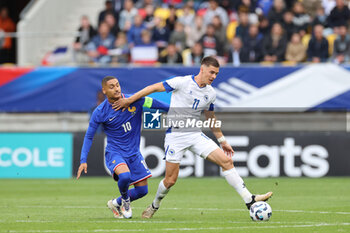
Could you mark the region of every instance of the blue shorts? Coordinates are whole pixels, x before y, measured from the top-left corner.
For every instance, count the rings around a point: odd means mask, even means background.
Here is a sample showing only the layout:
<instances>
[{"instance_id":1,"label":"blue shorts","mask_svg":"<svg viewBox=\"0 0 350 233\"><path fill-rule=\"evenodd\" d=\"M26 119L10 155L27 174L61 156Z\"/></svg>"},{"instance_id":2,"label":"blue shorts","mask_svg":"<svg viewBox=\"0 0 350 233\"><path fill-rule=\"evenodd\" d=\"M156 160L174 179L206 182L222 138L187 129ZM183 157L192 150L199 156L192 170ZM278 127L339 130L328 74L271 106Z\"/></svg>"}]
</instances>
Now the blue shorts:
<instances>
[{"instance_id":1,"label":"blue shorts","mask_svg":"<svg viewBox=\"0 0 350 233\"><path fill-rule=\"evenodd\" d=\"M113 177L116 181L118 180L117 176L114 171L119 166L125 164L127 165L130 171L131 176L131 180L130 185L133 185L146 179L151 177L152 175L146 164L146 163L143 157L140 152L130 157L125 157L125 158L119 155L113 154L113 152L110 152L106 151L106 165L107 167L113 175Z\"/></svg>"}]
</instances>

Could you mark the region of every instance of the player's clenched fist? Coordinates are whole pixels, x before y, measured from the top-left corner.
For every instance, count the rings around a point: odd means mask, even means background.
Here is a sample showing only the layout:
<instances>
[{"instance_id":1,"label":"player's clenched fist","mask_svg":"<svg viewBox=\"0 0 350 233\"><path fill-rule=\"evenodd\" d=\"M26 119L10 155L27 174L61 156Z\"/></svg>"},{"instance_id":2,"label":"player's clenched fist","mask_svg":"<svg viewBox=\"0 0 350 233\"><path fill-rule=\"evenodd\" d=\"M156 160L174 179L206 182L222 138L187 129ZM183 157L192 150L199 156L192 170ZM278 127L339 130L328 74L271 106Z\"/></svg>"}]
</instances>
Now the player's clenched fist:
<instances>
[{"instance_id":1,"label":"player's clenched fist","mask_svg":"<svg viewBox=\"0 0 350 233\"><path fill-rule=\"evenodd\" d=\"M85 175L87 172L87 163L83 163L81 164L80 164L77 174L77 178L78 180L80 176L83 170L84 170Z\"/></svg>"}]
</instances>

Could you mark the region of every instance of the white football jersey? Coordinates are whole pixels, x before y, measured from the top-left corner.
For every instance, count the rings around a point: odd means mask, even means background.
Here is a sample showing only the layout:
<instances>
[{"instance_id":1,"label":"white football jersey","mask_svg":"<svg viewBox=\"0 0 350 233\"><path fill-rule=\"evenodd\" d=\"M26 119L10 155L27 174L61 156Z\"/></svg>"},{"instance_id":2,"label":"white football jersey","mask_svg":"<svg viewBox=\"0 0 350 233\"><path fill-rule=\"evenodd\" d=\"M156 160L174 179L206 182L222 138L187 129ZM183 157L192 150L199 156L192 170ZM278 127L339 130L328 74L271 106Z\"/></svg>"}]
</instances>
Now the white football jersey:
<instances>
[{"instance_id":1,"label":"white football jersey","mask_svg":"<svg viewBox=\"0 0 350 233\"><path fill-rule=\"evenodd\" d=\"M216 97L216 93L211 85L207 85L204 87L200 87L194 79L194 75L188 75L186 76L180 76L164 81L163 84L167 92L172 91L170 106L167 119L169 125L173 127L172 132L177 131L178 125L173 124L169 121L177 122L182 120L183 121L188 122L189 119L193 119L197 120L200 119L201 113L204 110L214 110L214 104ZM187 126L183 128L192 128Z\"/></svg>"}]
</instances>

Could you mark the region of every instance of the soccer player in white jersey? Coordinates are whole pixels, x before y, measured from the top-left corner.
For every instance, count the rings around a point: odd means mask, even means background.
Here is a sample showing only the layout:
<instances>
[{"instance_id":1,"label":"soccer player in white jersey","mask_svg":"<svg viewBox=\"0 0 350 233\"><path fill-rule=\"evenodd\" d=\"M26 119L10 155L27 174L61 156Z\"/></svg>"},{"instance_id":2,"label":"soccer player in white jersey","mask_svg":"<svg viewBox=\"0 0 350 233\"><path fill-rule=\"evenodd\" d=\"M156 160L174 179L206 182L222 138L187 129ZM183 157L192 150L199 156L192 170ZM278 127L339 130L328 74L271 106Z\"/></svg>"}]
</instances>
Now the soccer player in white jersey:
<instances>
[{"instance_id":1,"label":"soccer player in white jersey","mask_svg":"<svg viewBox=\"0 0 350 233\"><path fill-rule=\"evenodd\" d=\"M218 145L199 130L183 130L173 127L167 130L164 146L165 150L166 168L165 177L159 184L157 192L154 200L142 214L142 218L151 218L158 209L161 201L166 195L171 187L176 183L178 176L181 159L186 151L189 150L198 155L220 166L227 181L238 193L242 198L248 208L257 201L267 201L272 195L272 191L262 195L252 195L247 188L234 167L232 157L234 152L231 146L227 142L220 128L210 128L220 144L221 148ZM191 118L198 119L203 110L207 119L216 119L214 112L214 102L216 98L216 93L210 84L216 79L220 67L218 61L213 57L204 57L201 63L200 71L196 76L192 75L178 77L148 86L135 94L128 98L120 99L112 105L114 109L125 109L131 104L141 98L155 92L172 91L172 93L168 115L174 115L181 114L180 107L185 115L191 114Z\"/></svg>"}]
</instances>

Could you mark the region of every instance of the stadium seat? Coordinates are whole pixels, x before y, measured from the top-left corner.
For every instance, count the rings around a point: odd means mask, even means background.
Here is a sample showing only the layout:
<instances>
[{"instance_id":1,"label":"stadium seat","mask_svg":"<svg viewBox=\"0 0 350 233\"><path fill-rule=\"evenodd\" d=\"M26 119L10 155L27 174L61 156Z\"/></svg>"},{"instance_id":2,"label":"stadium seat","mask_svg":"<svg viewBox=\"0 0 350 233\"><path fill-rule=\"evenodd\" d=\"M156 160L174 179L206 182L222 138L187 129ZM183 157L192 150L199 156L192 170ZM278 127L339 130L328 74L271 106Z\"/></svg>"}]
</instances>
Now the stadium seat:
<instances>
[{"instance_id":1,"label":"stadium seat","mask_svg":"<svg viewBox=\"0 0 350 233\"><path fill-rule=\"evenodd\" d=\"M191 58L190 53L191 55L191 49L186 49L182 51L182 55L183 63L184 65L188 66L192 65Z\"/></svg>"},{"instance_id":2,"label":"stadium seat","mask_svg":"<svg viewBox=\"0 0 350 233\"><path fill-rule=\"evenodd\" d=\"M236 29L238 25L238 22L236 21L232 21L234 22L230 22L227 27L226 32L226 34L228 41L231 41L235 36Z\"/></svg>"},{"instance_id":3,"label":"stadium seat","mask_svg":"<svg viewBox=\"0 0 350 233\"><path fill-rule=\"evenodd\" d=\"M307 48L310 40L311 38L311 34L305 34L302 38L302 42L305 47Z\"/></svg>"},{"instance_id":4,"label":"stadium seat","mask_svg":"<svg viewBox=\"0 0 350 233\"><path fill-rule=\"evenodd\" d=\"M168 18L170 14L169 10L165 8L157 8L154 13L154 17L159 17L163 19L164 20Z\"/></svg>"},{"instance_id":5,"label":"stadium seat","mask_svg":"<svg viewBox=\"0 0 350 233\"><path fill-rule=\"evenodd\" d=\"M328 42L329 46L329 55L331 56L333 54L334 42L337 37L337 35L335 34L331 34L326 37L326 38Z\"/></svg>"}]
</instances>

